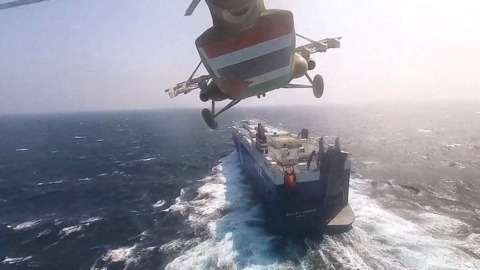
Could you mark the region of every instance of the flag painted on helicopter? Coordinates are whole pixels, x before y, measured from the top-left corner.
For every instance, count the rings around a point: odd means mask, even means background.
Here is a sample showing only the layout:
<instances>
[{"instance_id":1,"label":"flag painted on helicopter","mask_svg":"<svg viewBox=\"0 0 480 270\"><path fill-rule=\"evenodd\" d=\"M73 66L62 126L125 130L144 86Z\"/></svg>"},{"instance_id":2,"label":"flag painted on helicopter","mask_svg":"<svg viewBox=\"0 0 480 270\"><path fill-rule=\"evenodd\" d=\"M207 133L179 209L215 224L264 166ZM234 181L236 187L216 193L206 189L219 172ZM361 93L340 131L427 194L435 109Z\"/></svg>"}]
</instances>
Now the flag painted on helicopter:
<instances>
[{"instance_id":1,"label":"flag painted on helicopter","mask_svg":"<svg viewBox=\"0 0 480 270\"><path fill-rule=\"evenodd\" d=\"M214 74L217 82L220 81L219 87L224 89L229 93L232 98L242 98L271 90L282 86L289 81L290 77L292 60L295 48L295 35L293 25L293 19L278 16L274 16L269 18L260 18L258 22L255 26L236 35L225 39L204 45L198 48L200 54L204 62Z\"/></svg>"}]
</instances>

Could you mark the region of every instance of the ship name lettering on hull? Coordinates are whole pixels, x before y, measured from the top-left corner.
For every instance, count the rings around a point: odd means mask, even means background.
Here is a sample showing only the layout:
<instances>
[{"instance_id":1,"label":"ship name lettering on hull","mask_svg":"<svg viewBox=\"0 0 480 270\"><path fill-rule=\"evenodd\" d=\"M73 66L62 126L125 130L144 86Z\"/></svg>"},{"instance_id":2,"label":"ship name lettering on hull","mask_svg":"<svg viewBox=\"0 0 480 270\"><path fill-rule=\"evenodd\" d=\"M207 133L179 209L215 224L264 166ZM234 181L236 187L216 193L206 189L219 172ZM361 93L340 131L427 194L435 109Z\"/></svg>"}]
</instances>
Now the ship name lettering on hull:
<instances>
[{"instance_id":1,"label":"ship name lettering on hull","mask_svg":"<svg viewBox=\"0 0 480 270\"><path fill-rule=\"evenodd\" d=\"M313 213L315 213L317 209L308 209L304 210L298 211L286 213L286 215L287 217L292 216L296 216L308 214Z\"/></svg>"}]
</instances>

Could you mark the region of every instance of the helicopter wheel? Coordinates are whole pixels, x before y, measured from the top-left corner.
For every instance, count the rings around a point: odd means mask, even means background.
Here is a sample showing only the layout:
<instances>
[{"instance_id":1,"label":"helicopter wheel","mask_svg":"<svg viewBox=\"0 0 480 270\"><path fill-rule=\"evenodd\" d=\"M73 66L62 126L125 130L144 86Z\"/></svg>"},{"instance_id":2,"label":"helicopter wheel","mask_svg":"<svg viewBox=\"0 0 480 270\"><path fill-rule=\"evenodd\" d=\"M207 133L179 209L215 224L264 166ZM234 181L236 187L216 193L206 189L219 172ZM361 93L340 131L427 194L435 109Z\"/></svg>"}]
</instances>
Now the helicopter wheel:
<instances>
[{"instance_id":1,"label":"helicopter wheel","mask_svg":"<svg viewBox=\"0 0 480 270\"><path fill-rule=\"evenodd\" d=\"M206 124L212 129L216 129L218 128L218 124L216 120L215 121L213 113L208 109L206 108L202 110L202 116Z\"/></svg>"},{"instance_id":2,"label":"helicopter wheel","mask_svg":"<svg viewBox=\"0 0 480 270\"><path fill-rule=\"evenodd\" d=\"M313 89L313 93L316 98L318 98L322 97L324 90L324 84L323 77L320 75L316 75L313 80L313 85L312 83Z\"/></svg>"}]
</instances>

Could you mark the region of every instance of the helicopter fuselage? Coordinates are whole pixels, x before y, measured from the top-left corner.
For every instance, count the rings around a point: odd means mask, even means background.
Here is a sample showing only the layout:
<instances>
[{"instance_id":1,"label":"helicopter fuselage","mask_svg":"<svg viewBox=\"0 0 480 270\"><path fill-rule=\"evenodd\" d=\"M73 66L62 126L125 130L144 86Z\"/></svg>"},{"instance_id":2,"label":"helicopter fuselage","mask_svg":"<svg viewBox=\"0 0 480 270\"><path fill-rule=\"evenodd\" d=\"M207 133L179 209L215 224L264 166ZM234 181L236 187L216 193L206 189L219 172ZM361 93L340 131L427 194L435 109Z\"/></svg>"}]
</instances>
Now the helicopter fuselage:
<instances>
[{"instance_id":1,"label":"helicopter fuselage","mask_svg":"<svg viewBox=\"0 0 480 270\"><path fill-rule=\"evenodd\" d=\"M196 45L202 62L214 81L210 84L215 84L216 88L209 86L210 92L214 89L218 90L224 95L216 95L233 99L241 99L261 95L269 91L279 88L288 83L295 77L303 76L307 70L307 61L295 53L295 33L293 15L289 10L266 10L262 0L247 1L243 0L223 1L206 0L213 18L213 26L197 38ZM216 3L222 1L222 6Z\"/></svg>"}]
</instances>

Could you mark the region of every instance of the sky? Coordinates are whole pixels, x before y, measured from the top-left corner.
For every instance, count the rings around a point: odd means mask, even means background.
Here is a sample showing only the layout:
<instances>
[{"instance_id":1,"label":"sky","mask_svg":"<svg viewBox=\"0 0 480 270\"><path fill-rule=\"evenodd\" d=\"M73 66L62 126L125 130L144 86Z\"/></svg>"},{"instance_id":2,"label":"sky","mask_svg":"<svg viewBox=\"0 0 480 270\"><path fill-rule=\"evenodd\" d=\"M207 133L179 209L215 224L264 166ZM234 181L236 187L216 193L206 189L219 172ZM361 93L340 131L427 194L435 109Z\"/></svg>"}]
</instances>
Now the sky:
<instances>
[{"instance_id":1,"label":"sky","mask_svg":"<svg viewBox=\"0 0 480 270\"><path fill-rule=\"evenodd\" d=\"M193 41L211 25L211 18L205 3L201 3L191 18L182 16L190 2L186 0L137 0L133 1L103 0L55 0L12 9L0 11L0 114L10 114L189 107L200 108L209 106L199 101L197 91L171 99L163 90L176 83L187 79L200 60ZM267 98L242 100L242 105L251 106L302 104L393 102L439 99L480 99L480 1L474 0L440 1L426 0L264 0L267 8L289 9L294 13L296 32L317 40L328 37L343 37L341 48L313 55L318 67L309 74L322 74L325 81L325 93L321 99L315 99L310 89L282 89L267 93ZM198 75L205 74L205 68ZM300 78L299 83L307 81Z\"/></svg>"}]
</instances>

